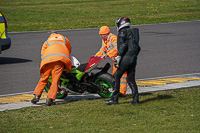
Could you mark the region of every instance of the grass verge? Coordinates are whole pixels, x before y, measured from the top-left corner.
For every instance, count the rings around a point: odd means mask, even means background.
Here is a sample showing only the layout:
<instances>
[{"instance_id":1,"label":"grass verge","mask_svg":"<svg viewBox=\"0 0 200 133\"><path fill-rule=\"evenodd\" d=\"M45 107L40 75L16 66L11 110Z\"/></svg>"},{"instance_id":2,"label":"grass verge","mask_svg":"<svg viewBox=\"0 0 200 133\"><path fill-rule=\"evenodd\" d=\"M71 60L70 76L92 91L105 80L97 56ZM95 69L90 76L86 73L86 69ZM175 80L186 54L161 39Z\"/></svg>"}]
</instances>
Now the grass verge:
<instances>
[{"instance_id":1,"label":"grass verge","mask_svg":"<svg viewBox=\"0 0 200 133\"><path fill-rule=\"evenodd\" d=\"M179 21L200 20L200 0L125 0L62 0L1 0L0 3L0 8L6 17L8 21L8 32L17 31L27 31L50 30L65 29L88 28L99 27L105 25L111 26L115 26L115 21L117 18L125 16L130 18L133 24L147 24L151 23L174 22Z\"/></svg>"},{"instance_id":2,"label":"grass verge","mask_svg":"<svg viewBox=\"0 0 200 133\"><path fill-rule=\"evenodd\" d=\"M43 106L39 107L32 107L9 111L0 112L0 132L4 133L9 132L21 133L24 132L28 133L37 132L53 133L62 132L105 132L128 133L137 132L167 132L196 133L200 131L200 116L199 112L200 108L200 87L194 87L196 88L191 88L175 90L144 93L140 95L141 104L134 106L128 104L132 100L131 96L121 97L118 105L109 105L104 104L103 99L83 100L64 103L58 105L47 107Z\"/></svg>"}]
</instances>

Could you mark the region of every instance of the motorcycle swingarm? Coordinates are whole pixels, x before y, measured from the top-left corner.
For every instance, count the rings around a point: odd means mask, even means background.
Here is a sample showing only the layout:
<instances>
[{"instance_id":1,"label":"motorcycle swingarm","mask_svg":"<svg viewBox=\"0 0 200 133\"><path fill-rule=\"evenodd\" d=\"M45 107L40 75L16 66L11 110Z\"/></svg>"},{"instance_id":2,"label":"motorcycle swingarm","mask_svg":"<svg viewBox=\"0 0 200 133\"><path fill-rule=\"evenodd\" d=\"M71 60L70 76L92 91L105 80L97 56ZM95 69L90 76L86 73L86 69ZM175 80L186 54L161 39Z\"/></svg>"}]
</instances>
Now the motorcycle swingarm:
<instances>
[{"instance_id":1,"label":"motorcycle swingarm","mask_svg":"<svg viewBox=\"0 0 200 133\"><path fill-rule=\"evenodd\" d=\"M84 85L88 86L87 91L90 92L90 91L101 92L105 89L101 87L92 82L87 82L89 83L84 83Z\"/></svg>"}]
</instances>

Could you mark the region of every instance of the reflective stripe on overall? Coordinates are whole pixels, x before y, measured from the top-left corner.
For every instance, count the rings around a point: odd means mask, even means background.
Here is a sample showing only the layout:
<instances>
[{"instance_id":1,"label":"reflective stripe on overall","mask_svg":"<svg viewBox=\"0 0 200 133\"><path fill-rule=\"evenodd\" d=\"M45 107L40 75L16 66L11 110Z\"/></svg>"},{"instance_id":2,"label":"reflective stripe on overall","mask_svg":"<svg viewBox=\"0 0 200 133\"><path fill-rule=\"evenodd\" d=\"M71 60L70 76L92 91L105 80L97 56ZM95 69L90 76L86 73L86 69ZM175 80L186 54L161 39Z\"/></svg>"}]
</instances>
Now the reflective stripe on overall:
<instances>
[{"instance_id":1,"label":"reflective stripe on overall","mask_svg":"<svg viewBox=\"0 0 200 133\"><path fill-rule=\"evenodd\" d=\"M109 35L106 42L109 42L107 47L107 43L105 43L102 39L102 44L104 44L106 45L105 48L107 52L107 53L114 48L117 49L117 46L113 46L118 43L117 42L116 40L112 45L111 38L111 37L115 35ZM106 54L104 51L100 50L100 51L102 54ZM115 57L111 58L114 62L114 58ZM104 50L104 46L102 45L101 49L102 47ZM110 48L107 48L108 47Z\"/></svg>"},{"instance_id":2,"label":"reflective stripe on overall","mask_svg":"<svg viewBox=\"0 0 200 133\"><path fill-rule=\"evenodd\" d=\"M72 59L68 56L64 54L60 53L53 53L55 54L50 54L42 58L42 60L43 60L48 57L56 55L61 55L66 57L71 60ZM65 43L59 42L53 42L49 44L48 40L44 42L46 42L48 46L48 47L54 44L54 43L59 44L66 46L66 39L64 36L65 42ZM41 58L43 55L42 53ZM68 50L71 51L71 50L72 49Z\"/></svg>"}]
</instances>

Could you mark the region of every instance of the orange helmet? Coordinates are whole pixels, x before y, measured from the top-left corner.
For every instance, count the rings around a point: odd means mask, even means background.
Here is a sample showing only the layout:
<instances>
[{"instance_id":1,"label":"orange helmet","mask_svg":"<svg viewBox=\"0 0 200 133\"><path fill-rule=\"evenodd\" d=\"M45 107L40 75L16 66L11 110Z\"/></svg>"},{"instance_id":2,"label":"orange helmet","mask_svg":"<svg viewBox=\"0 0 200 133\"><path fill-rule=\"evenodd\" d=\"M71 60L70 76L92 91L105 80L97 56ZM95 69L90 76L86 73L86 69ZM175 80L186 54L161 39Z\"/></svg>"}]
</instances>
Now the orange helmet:
<instances>
[{"instance_id":1,"label":"orange helmet","mask_svg":"<svg viewBox=\"0 0 200 133\"><path fill-rule=\"evenodd\" d=\"M108 26L102 26L99 31L99 34L106 34L110 33L110 30Z\"/></svg>"}]
</instances>

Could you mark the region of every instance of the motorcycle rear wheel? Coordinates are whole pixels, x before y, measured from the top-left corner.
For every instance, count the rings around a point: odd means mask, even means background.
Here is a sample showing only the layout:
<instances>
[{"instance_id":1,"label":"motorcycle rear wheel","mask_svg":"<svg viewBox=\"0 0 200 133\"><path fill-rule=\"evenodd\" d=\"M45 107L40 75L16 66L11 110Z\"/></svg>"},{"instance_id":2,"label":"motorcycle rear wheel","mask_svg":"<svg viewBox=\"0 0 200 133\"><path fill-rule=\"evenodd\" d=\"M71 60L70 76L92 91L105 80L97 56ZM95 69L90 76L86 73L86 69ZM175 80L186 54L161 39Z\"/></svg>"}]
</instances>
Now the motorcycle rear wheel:
<instances>
[{"instance_id":1,"label":"motorcycle rear wheel","mask_svg":"<svg viewBox=\"0 0 200 133\"><path fill-rule=\"evenodd\" d=\"M57 91L57 95L56 96L57 99L64 99L68 94L66 91L64 91L62 89L60 89L62 87L60 84L60 83L62 83L62 78L60 78L59 85L58 85L58 91ZM47 85L45 86L45 88L44 88L45 90L48 93L48 91L50 90L50 87L52 82L52 77L50 76L47 82ZM61 76L62 77L62 76Z\"/></svg>"},{"instance_id":2,"label":"motorcycle rear wheel","mask_svg":"<svg viewBox=\"0 0 200 133\"><path fill-rule=\"evenodd\" d=\"M110 98L112 96L113 92L113 88L114 84L112 83L113 79L112 75L108 73L104 73L106 74L103 74L99 76L95 79L95 84L100 86L100 87L104 88L104 90L100 92L97 93L102 97L106 98Z\"/></svg>"}]
</instances>

